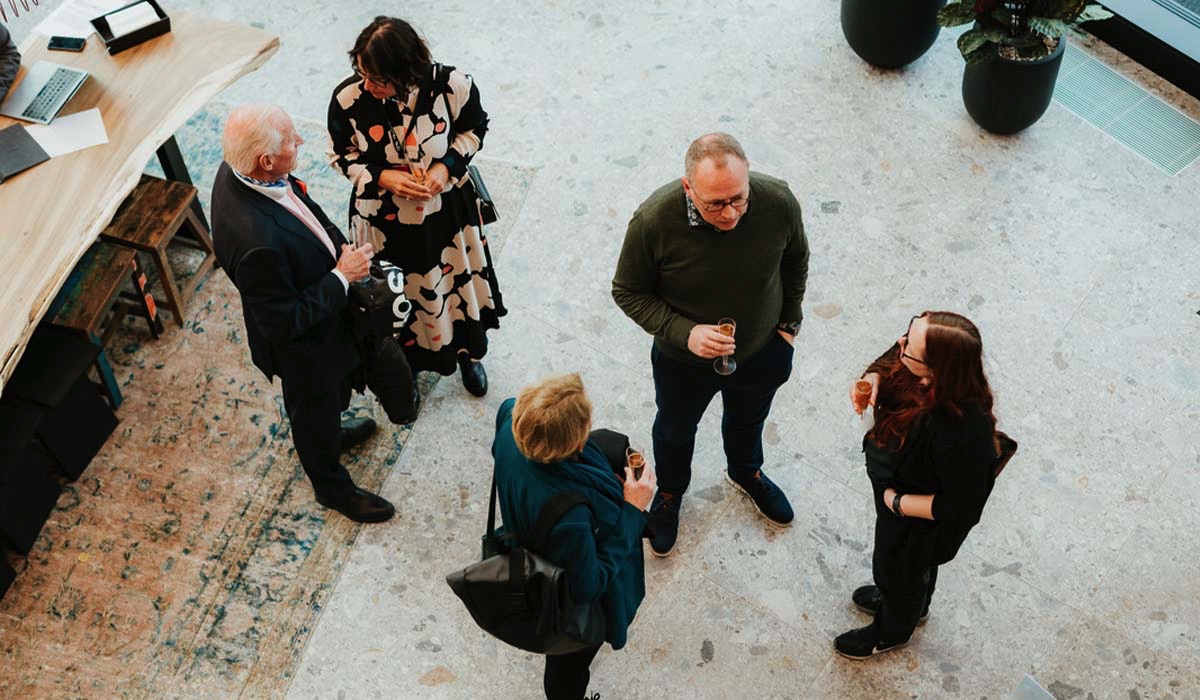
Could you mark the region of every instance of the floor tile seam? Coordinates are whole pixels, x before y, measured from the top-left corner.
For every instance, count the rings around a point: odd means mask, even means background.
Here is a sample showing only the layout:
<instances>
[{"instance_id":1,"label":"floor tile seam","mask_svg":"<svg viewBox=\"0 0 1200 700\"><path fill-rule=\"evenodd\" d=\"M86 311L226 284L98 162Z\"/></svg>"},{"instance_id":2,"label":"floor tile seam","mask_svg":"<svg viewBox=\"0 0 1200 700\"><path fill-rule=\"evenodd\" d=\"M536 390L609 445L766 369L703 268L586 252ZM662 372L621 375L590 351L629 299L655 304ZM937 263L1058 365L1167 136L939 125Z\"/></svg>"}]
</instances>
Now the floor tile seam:
<instances>
[{"instance_id":1,"label":"floor tile seam","mask_svg":"<svg viewBox=\"0 0 1200 700\"><path fill-rule=\"evenodd\" d=\"M614 365L625 369L630 372L637 372L638 368L628 364L609 354L605 351L593 345L582 337L570 331L563 329L548 319L541 315L535 310L531 310L527 316L556 331L568 336L571 340L596 353L610 362Z\"/></svg>"},{"instance_id":2,"label":"floor tile seam","mask_svg":"<svg viewBox=\"0 0 1200 700\"><path fill-rule=\"evenodd\" d=\"M814 693L818 690L818 684L827 671L833 664L837 663L837 654L831 651L825 664L821 666L820 670L805 690L801 698L807 700L814 697Z\"/></svg>"},{"instance_id":3,"label":"floor tile seam","mask_svg":"<svg viewBox=\"0 0 1200 700\"><path fill-rule=\"evenodd\" d=\"M493 162L512 165L532 171L511 217L512 223L502 236L500 248L496 251L495 260L502 260L504 256L504 250L508 248L509 244L515 240L519 240L521 234L529 227L519 227L520 217L530 196L534 189L539 173L543 170L541 166L526 165L501 159L489 158ZM482 233L486 236L486 226L481 226Z\"/></svg>"},{"instance_id":4,"label":"floor tile seam","mask_svg":"<svg viewBox=\"0 0 1200 700\"><path fill-rule=\"evenodd\" d=\"M329 607L328 603L337 592L338 585L356 548L365 526L358 524L352 541L347 548L341 565L329 582L329 588L320 609L311 613L311 625L301 645L294 655L294 662L289 664L287 668L282 670L287 676L287 680L282 689L282 697L287 697L298 675L297 672L303 661L307 650L318 630ZM239 698L244 697L247 690L247 683L239 694Z\"/></svg>"}]
</instances>

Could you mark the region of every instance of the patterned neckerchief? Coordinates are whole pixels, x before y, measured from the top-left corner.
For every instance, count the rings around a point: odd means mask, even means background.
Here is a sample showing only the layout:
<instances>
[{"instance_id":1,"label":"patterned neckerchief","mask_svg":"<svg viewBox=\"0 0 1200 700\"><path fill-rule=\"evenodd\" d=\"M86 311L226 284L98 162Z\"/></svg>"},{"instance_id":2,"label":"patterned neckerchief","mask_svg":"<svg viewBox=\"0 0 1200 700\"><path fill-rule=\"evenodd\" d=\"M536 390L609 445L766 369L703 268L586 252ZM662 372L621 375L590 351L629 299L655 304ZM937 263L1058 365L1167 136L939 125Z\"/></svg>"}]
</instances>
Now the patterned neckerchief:
<instances>
[{"instance_id":1,"label":"patterned neckerchief","mask_svg":"<svg viewBox=\"0 0 1200 700\"><path fill-rule=\"evenodd\" d=\"M288 181L286 176L282 177L274 182L268 182L251 178L233 169L234 174L240 179L246 183L265 188L282 188L288 186Z\"/></svg>"}]
</instances>

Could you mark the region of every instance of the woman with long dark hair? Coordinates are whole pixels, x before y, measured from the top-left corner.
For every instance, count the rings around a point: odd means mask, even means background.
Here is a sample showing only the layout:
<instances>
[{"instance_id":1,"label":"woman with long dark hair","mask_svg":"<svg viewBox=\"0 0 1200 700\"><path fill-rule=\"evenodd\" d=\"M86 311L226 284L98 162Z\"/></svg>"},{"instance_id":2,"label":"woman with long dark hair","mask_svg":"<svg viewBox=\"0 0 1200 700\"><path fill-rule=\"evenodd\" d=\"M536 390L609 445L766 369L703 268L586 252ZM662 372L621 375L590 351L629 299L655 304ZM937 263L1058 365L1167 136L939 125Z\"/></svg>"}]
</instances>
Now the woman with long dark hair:
<instances>
[{"instance_id":1,"label":"woman with long dark hair","mask_svg":"<svg viewBox=\"0 0 1200 700\"><path fill-rule=\"evenodd\" d=\"M970 529L977 524L994 483L999 452L992 394L983 366L981 337L974 323L957 313L927 311L911 319L907 332L868 368L861 379L870 382L876 422L862 440L876 509L873 563L874 585L861 586L851 594L854 605L875 617L871 624L837 636L834 649L843 656L860 660L907 645L916 626L927 618L939 567L953 559Z\"/></svg>"},{"instance_id":2,"label":"woman with long dark hair","mask_svg":"<svg viewBox=\"0 0 1200 700\"><path fill-rule=\"evenodd\" d=\"M351 181L350 234L354 243L372 242L380 257L395 264L405 272L405 294L415 308L399 339L412 368L452 375L457 364L466 390L479 397L487 392L487 379L481 361L487 350L487 331L496 328L505 311L477 209L475 190L466 168L481 146L489 123L472 76L432 60L427 45L407 21L381 15L362 30L349 54L354 74L335 87L328 113L332 165Z\"/></svg>"}]
</instances>

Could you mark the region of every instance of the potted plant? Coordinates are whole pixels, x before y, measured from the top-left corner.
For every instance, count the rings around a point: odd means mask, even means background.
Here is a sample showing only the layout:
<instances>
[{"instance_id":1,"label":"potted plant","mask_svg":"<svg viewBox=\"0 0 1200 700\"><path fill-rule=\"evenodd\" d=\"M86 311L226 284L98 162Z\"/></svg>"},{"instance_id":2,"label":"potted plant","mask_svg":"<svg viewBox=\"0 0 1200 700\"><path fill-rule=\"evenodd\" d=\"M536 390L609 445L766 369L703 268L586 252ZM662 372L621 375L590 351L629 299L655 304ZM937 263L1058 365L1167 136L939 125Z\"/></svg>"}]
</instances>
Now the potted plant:
<instances>
[{"instance_id":1,"label":"potted plant","mask_svg":"<svg viewBox=\"0 0 1200 700\"><path fill-rule=\"evenodd\" d=\"M1096 4L1087 4L1086 0L955 0L938 11L938 23L946 28L974 22L973 27L958 38L958 47L967 62L962 84L964 105L973 119L986 130L1001 134L1017 133L1035 123L1050 105L1066 42L1065 33L1071 27L1084 22L1109 18L1113 15Z\"/></svg>"},{"instance_id":2,"label":"potted plant","mask_svg":"<svg viewBox=\"0 0 1200 700\"><path fill-rule=\"evenodd\" d=\"M841 0L841 23L844 35L851 48L865 61L880 68L899 68L914 61L925 53L936 39L940 31L936 12L946 4L947 0Z\"/></svg>"}]
</instances>

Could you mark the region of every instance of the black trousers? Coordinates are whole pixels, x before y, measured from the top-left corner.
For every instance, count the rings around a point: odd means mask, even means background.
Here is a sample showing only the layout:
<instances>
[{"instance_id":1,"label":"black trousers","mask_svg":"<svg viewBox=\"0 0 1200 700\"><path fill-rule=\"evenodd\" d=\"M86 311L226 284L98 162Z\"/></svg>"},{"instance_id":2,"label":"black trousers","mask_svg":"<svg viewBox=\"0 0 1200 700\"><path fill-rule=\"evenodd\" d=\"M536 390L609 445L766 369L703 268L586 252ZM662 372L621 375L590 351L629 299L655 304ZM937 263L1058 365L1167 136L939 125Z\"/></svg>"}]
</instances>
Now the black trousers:
<instances>
[{"instance_id":1,"label":"black trousers","mask_svg":"<svg viewBox=\"0 0 1200 700\"><path fill-rule=\"evenodd\" d=\"M583 700L590 680L590 664L599 651L601 644L570 654L547 656L543 684L547 700Z\"/></svg>"},{"instance_id":2,"label":"black trousers","mask_svg":"<svg viewBox=\"0 0 1200 700\"><path fill-rule=\"evenodd\" d=\"M872 480L877 514L872 565L874 582L881 592L883 601L872 624L880 640L889 643L898 643L909 639L916 627L919 619L929 608L936 585L938 567L934 562L934 540L927 521L897 516L882 504L882 495L886 487L884 481Z\"/></svg>"},{"instance_id":3,"label":"black trousers","mask_svg":"<svg viewBox=\"0 0 1200 700\"><path fill-rule=\"evenodd\" d=\"M681 496L689 488L692 472L691 466L698 423L715 395L721 393L724 408L721 428L728 472L750 477L760 469L764 461L762 433L775 393L790 377L794 351L791 345L774 331L765 346L749 358L739 361L735 372L727 376L717 375L710 360L703 365L686 364L663 355L653 346L651 356L656 394L657 413L652 430L653 447L659 490Z\"/></svg>"},{"instance_id":4,"label":"black trousers","mask_svg":"<svg viewBox=\"0 0 1200 700\"><path fill-rule=\"evenodd\" d=\"M299 460L315 491L323 496L336 497L347 492L354 487L350 474L340 462L340 413L349 406L351 385L349 375L336 385L318 389L298 381L293 384L281 381L285 408L291 423L292 438Z\"/></svg>"}]
</instances>

